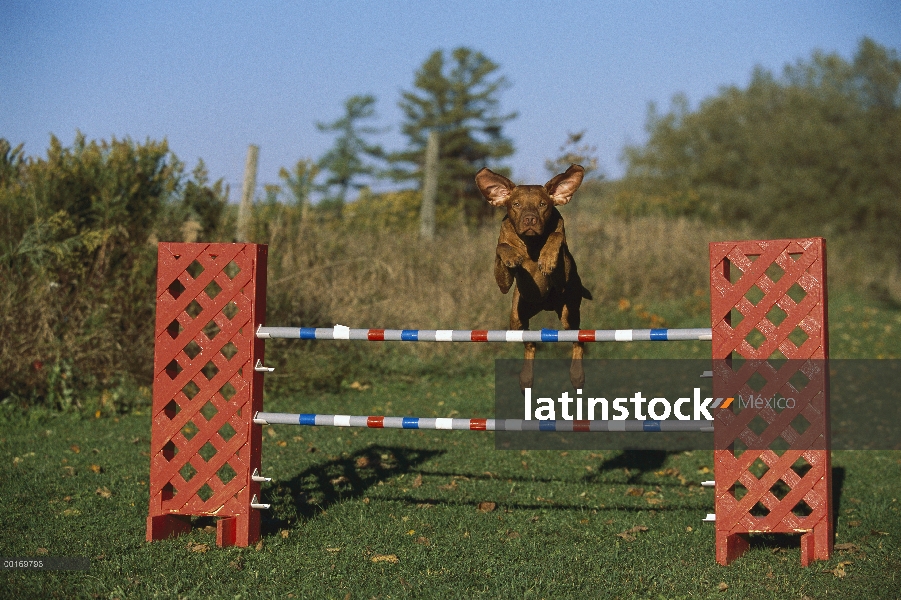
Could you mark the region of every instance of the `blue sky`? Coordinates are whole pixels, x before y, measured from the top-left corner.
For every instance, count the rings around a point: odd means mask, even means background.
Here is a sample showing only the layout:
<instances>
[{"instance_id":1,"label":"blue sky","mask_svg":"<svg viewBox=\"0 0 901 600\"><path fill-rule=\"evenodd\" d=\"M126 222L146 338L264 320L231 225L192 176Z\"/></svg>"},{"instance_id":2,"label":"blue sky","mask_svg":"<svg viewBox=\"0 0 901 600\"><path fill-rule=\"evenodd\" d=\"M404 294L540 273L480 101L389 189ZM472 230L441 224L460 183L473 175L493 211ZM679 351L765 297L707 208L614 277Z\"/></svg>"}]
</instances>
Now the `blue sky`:
<instances>
[{"instance_id":1,"label":"blue sky","mask_svg":"<svg viewBox=\"0 0 901 600\"><path fill-rule=\"evenodd\" d=\"M501 95L501 110L520 114L506 129L517 150L508 162L518 182L541 183L547 179L543 161L554 155L569 131L587 130L586 140L597 147L603 170L611 178L623 174L619 157L625 144L642 142L649 101L666 110L674 93L685 93L693 107L725 85L746 85L755 65L775 72L819 49L851 58L862 36L901 50L901 2L654 2L546 2L343 2L53 2L0 0L0 135L16 145L24 142L27 155L45 155L51 132L69 146L78 129L90 139L168 139L171 149L191 168L202 157L213 179L224 178L231 186L232 201L239 196L247 145L260 145L259 184L278 182L278 168L323 155L333 140L315 128L315 122L338 119L343 101L352 94L376 95L380 123L393 129L378 140L388 149L400 149L406 141L399 132L401 91L412 89L414 73L434 49L467 46L481 51L497 63L513 85Z\"/></svg>"}]
</instances>

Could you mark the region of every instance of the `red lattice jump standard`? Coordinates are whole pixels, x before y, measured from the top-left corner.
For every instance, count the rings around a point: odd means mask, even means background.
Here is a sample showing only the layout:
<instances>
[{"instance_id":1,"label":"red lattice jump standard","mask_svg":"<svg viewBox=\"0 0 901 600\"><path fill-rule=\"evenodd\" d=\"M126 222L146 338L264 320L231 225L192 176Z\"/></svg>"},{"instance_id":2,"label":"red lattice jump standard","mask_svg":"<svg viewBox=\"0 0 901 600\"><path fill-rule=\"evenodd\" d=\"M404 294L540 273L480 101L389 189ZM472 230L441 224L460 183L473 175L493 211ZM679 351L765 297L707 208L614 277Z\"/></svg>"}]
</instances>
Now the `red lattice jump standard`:
<instances>
[{"instance_id":1,"label":"red lattice jump standard","mask_svg":"<svg viewBox=\"0 0 901 600\"><path fill-rule=\"evenodd\" d=\"M569 341L612 342L711 340L715 396L728 398L756 393L791 393L802 401L795 408L777 413L770 408L718 409L715 416L716 559L726 565L748 547L745 533L801 533L802 564L831 557L832 541L828 411L828 373L822 366L827 354L825 294L825 248L823 239L710 243L712 328L708 329L533 331L435 330L265 327L266 249L265 245L162 243L159 250L148 541L187 532L191 516L216 516L218 545L248 546L260 538L260 504L261 424L272 423L304 425L452 429L474 430L613 431L710 430L708 423L656 421L615 422L593 421L522 422L518 420L422 418L263 413L263 343L268 338L379 341L475 342ZM764 360L776 356L794 360L777 367ZM780 453L768 445L782 439L790 448ZM749 425L759 419L767 425L759 434ZM755 375L767 383L760 389L749 386ZM733 370L732 357L752 359ZM758 462L767 470L759 477L753 474ZM809 425L799 433L797 418ZM804 386L792 375L803 372Z\"/></svg>"},{"instance_id":2,"label":"red lattice jump standard","mask_svg":"<svg viewBox=\"0 0 901 600\"><path fill-rule=\"evenodd\" d=\"M711 243L710 248L712 346L714 395L726 397L750 396L798 398L797 404L778 413L768 406L745 409L738 413L724 409L715 413L714 431L716 559L721 565L730 563L748 548L747 533L801 533L801 563L806 566L813 560L825 560L831 557L833 540L829 410L825 241L821 238L806 239ZM732 359L747 359L739 370L730 367ZM774 441L789 447L776 451ZM800 434L797 423L807 427ZM757 377L757 390L750 384ZM747 448L739 452L736 443ZM788 360L770 362L774 357ZM751 423L758 421L757 432ZM766 470L758 476L753 471Z\"/></svg>"},{"instance_id":3,"label":"red lattice jump standard","mask_svg":"<svg viewBox=\"0 0 901 600\"><path fill-rule=\"evenodd\" d=\"M252 424L253 413L262 410L263 374L253 369L257 361L263 359L264 343L253 334L265 318L266 246L251 244L160 243L159 249L150 471L150 505L147 526L147 541L161 539L190 530L190 516L217 516L217 544L246 546L257 541L260 535L260 512L252 507L260 493L257 473L261 464L261 428Z\"/></svg>"}]
</instances>

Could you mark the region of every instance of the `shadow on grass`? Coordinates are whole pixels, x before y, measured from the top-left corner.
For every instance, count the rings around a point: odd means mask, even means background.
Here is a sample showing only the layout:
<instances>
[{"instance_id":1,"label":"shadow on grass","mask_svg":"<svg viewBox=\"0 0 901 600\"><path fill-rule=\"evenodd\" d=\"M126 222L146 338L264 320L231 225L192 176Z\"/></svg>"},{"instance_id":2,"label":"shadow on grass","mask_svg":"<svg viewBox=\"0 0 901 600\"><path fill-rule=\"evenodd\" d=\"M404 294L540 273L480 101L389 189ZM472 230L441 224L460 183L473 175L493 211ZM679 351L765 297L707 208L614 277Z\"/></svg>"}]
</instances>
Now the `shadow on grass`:
<instances>
[{"instance_id":1,"label":"shadow on grass","mask_svg":"<svg viewBox=\"0 0 901 600\"><path fill-rule=\"evenodd\" d=\"M668 457L672 454L680 454L676 451L652 450L625 450L610 459L604 461L598 468L597 472L584 476L583 479L587 481L594 481L600 479L603 473L622 470L627 473L627 483L637 483L645 473L653 472L662 468Z\"/></svg>"},{"instance_id":2,"label":"shadow on grass","mask_svg":"<svg viewBox=\"0 0 901 600\"><path fill-rule=\"evenodd\" d=\"M420 449L405 447L371 445L353 453L311 466L284 483L279 483L267 492L274 509L262 522L263 534L268 536L298 520L307 520L323 512L336 503L363 497L368 489L381 482L413 471L420 465L444 453L442 450Z\"/></svg>"}]
</instances>

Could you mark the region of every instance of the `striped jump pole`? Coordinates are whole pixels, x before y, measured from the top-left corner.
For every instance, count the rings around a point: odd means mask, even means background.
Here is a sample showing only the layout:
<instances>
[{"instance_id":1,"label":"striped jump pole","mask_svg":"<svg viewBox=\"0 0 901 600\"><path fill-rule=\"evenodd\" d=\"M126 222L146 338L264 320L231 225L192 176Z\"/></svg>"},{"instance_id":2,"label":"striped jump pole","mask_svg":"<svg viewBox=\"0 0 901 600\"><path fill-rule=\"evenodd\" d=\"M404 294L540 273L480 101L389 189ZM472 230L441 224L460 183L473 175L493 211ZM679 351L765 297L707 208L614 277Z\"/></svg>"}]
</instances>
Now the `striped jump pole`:
<instances>
[{"instance_id":1,"label":"striped jump pole","mask_svg":"<svg viewBox=\"0 0 901 600\"><path fill-rule=\"evenodd\" d=\"M592 330L437 330L407 329L358 329L337 325L331 328L293 327L257 327L256 338L267 339L272 338L314 340L395 341L428 342L621 342L644 341L683 341L712 340L711 328Z\"/></svg>"},{"instance_id":2,"label":"striped jump pole","mask_svg":"<svg viewBox=\"0 0 901 600\"><path fill-rule=\"evenodd\" d=\"M254 415L253 422L261 425L278 424L316 426L448 430L541 432L713 432L713 423L705 420L546 420L472 418L439 418L298 414L259 412Z\"/></svg>"}]
</instances>

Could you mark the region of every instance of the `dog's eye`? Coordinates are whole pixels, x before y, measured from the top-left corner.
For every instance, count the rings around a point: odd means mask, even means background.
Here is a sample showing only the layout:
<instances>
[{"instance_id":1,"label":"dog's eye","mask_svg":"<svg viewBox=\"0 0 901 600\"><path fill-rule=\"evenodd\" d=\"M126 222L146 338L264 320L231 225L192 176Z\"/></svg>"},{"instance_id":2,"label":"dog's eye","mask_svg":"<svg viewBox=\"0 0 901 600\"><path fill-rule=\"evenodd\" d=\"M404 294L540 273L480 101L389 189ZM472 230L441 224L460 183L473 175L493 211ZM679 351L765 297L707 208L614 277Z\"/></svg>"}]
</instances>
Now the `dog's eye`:
<instances>
[{"instance_id":1,"label":"dog's eye","mask_svg":"<svg viewBox=\"0 0 901 600\"><path fill-rule=\"evenodd\" d=\"M521 203L515 202L513 204L514 207L519 207Z\"/></svg>"},{"instance_id":2,"label":"dog's eye","mask_svg":"<svg viewBox=\"0 0 901 600\"><path fill-rule=\"evenodd\" d=\"M546 206L546 203L545 202L541 202L539 206L542 207Z\"/></svg>"}]
</instances>

